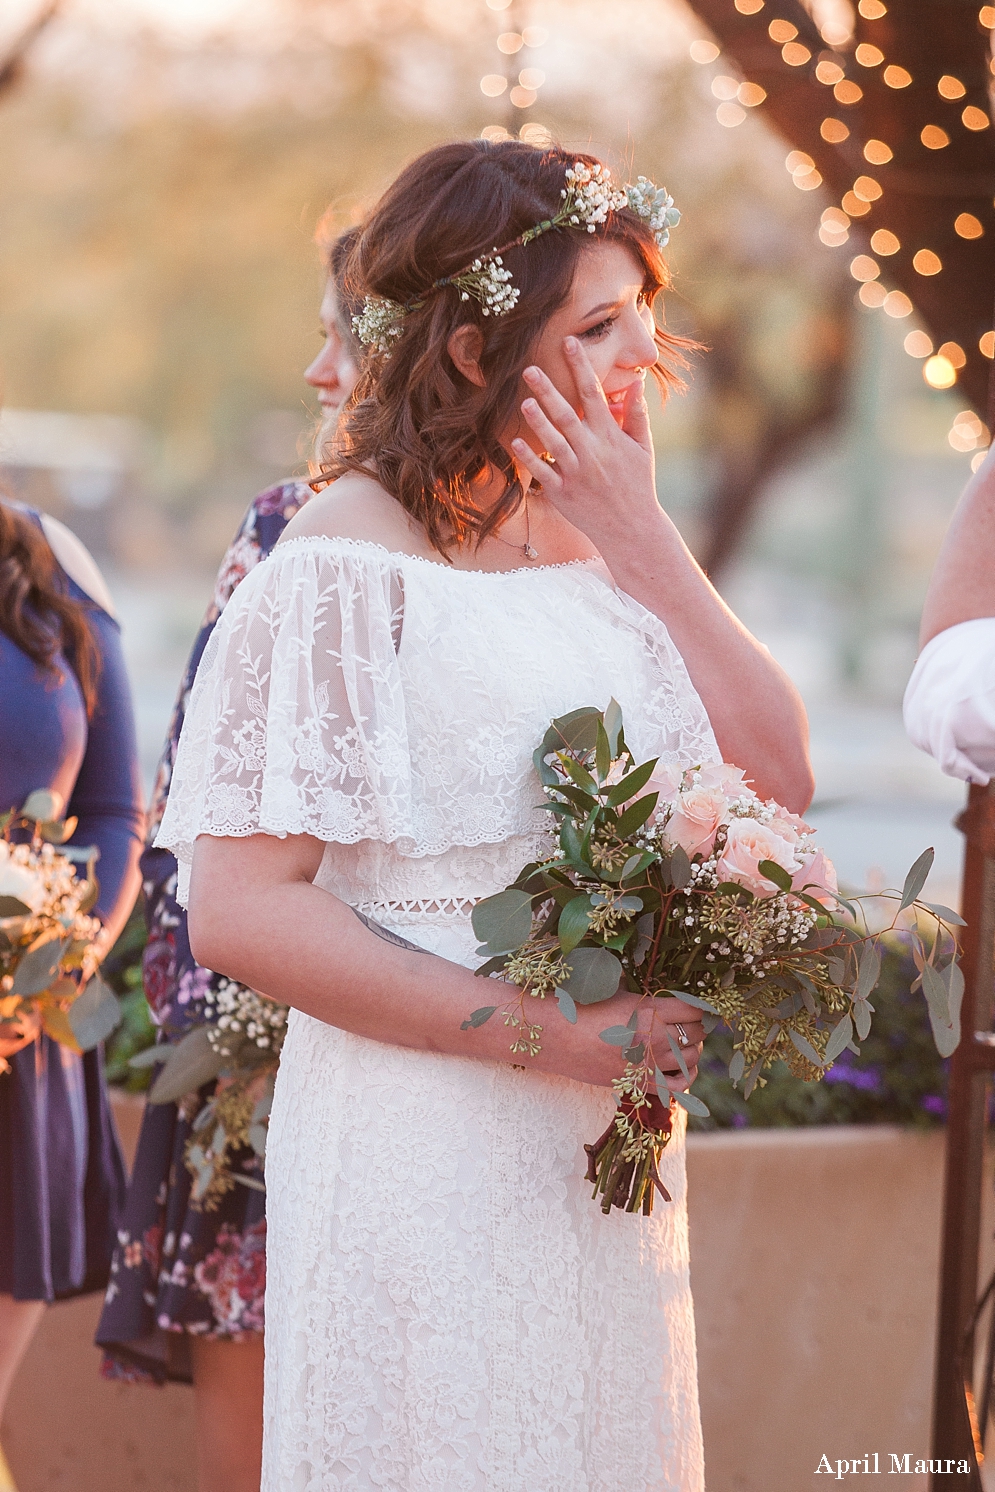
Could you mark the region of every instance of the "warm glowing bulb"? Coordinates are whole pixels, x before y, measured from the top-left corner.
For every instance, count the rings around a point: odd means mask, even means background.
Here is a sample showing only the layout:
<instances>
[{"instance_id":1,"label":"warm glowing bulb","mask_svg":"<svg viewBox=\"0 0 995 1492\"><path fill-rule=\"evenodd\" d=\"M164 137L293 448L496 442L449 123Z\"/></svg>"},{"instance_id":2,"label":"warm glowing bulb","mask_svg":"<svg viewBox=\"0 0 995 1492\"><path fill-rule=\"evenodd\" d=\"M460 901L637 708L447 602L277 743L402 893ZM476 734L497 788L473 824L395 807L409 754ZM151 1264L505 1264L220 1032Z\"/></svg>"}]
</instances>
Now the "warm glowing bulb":
<instances>
[{"instance_id":1,"label":"warm glowing bulb","mask_svg":"<svg viewBox=\"0 0 995 1492\"><path fill-rule=\"evenodd\" d=\"M507 88L508 84L507 79L502 75L493 74L484 76L480 81L480 90L488 97L496 97L502 94Z\"/></svg>"},{"instance_id":2,"label":"warm glowing bulb","mask_svg":"<svg viewBox=\"0 0 995 1492\"><path fill-rule=\"evenodd\" d=\"M853 190L857 197L867 202L877 201L883 194L883 190L880 185L875 179L862 174L854 183Z\"/></svg>"},{"instance_id":3,"label":"warm glowing bulb","mask_svg":"<svg viewBox=\"0 0 995 1492\"><path fill-rule=\"evenodd\" d=\"M889 65L884 71L882 76L886 85L894 89L901 89L910 85L913 80L911 74L904 68L894 65Z\"/></svg>"},{"instance_id":4,"label":"warm glowing bulb","mask_svg":"<svg viewBox=\"0 0 995 1492\"><path fill-rule=\"evenodd\" d=\"M739 85L736 79L725 75L718 75L711 80L711 90L714 96L722 100L730 100L736 98L739 89Z\"/></svg>"},{"instance_id":5,"label":"warm glowing bulb","mask_svg":"<svg viewBox=\"0 0 995 1492\"><path fill-rule=\"evenodd\" d=\"M872 165L884 165L893 159L893 152L887 144L877 139L869 139L864 148L864 156Z\"/></svg>"},{"instance_id":6,"label":"warm glowing bulb","mask_svg":"<svg viewBox=\"0 0 995 1492\"><path fill-rule=\"evenodd\" d=\"M880 268L873 258L867 255L858 255L851 262L849 268L853 278L861 282L876 280L880 273Z\"/></svg>"},{"instance_id":7,"label":"warm glowing bulb","mask_svg":"<svg viewBox=\"0 0 995 1492\"><path fill-rule=\"evenodd\" d=\"M846 213L835 207L829 207L824 210L821 216L821 222L826 225L831 225L842 232L850 227L850 219Z\"/></svg>"},{"instance_id":8,"label":"warm glowing bulb","mask_svg":"<svg viewBox=\"0 0 995 1492\"><path fill-rule=\"evenodd\" d=\"M884 53L877 47L867 43L862 43L856 47L854 55L859 64L868 68L879 66L884 60Z\"/></svg>"},{"instance_id":9,"label":"warm glowing bulb","mask_svg":"<svg viewBox=\"0 0 995 1492\"><path fill-rule=\"evenodd\" d=\"M820 133L823 139L830 143L837 144L841 143L849 137L851 131L842 121L828 116L821 124Z\"/></svg>"},{"instance_id":10,"label":"warm glowing bulb","mask_svg":"<svg viewBox=\"0 0 995 1492\"><path fill-rule=\"evenodd\" d=\"M979 342L979 349L984 357L990 359L995 359L995 330L988 330L981 338Z\"/></svg>"},{"instance_id":11,"label":"warm glowing bulb","mask_svg":"<svg viewBox=\"0 0 995 1492\"><path fill-rule=\"evenodd\" d=\"M834 86L834 98L843 105L850 105L858 103L863 96L863 91L859 85L847 79L843 79Z\"/></svg>"},{"instance_id":12,"label":"warm glowing bulb","mask_svg":"<svg viewBox=\"0 0 995 1492\"><path fill-rule=\"evenodd\" d=\"M922 249L915 254L913 260L913 266L919 274L927 277L939 273L942 268L942 263L938 256L932 251L927 249Z\"/></svg>"},{"instance_id":13,"label":"warm glowing bulb","mask_svg":"<svg viewBox=\"0 0 995 1492\"><path fill-rule=\"evenodd\" d=\"M859 0L858 9L861 16L869 20L874 20L882 18L886 13L886 6L879 0Z\"/></svg>"},{"instance_id":14,"label":"warm glowing bulb","mask_svg":"<svg viewBox=\"0 0 995 1492\"><path fill-rule=\"evenodd\" d=\"M950 137L943 129L935 125L928 124L921 131L920 138L923 145L929 150L938 150L946 147L950 142Z\"/></svg>"},{"instance_id":15,"label":"warm glowing bulb","mask_svg":"<svg viewBox=\"0 0 995 1492\"><path fill-rule=\"evenodd\" d=\"M914 330L907 335L904 340L904 348L907 354L917 359L923 359L929 357L933 351L933 343L926 333L921 330Z\"/></svg>"},{"instance_id":16,"label":"warm glowing bulb","mask_svg":"<svg viewBox=\"0 0 995 1492\"><path fill-rule=\"evenodd\" d=\"M849 235L848 230L832 223L822 223L818 231L819 240L825 245L831 247L840 247L848 241Z\"/></svg>"},{"instance_id":17,"label":"warm glowing bulb","mask_svg":"<svg viewBox=\"0 0 995 1492\"><path fill-rule=\"evenodd\" d=\"M965 127L973 131L980 131L988 128L990 124L989 114L974 105L966 107L963 111L961 118Z\"/></svg>"},{"instance_id":18,"label":"warm glowing bulb","mask_svg":"<svg viewBox=\"0 0 995 1492\"><path fill-rule=\"evenodd\" d=\"M967 213L961 213L955 220L954 224L955 232L964 239L975 239L981 237L984 232L982 224L974 215Z\"/></svg>"},{"instance_id":19,"label":"warm glowing bulb","mask_svg":"<svg viewBox=\"0 0 995 1492\"><path fill-rule=\"evenodd\" d=\"M542 149L548 148L552 143L553 137L550 129L536 121L530 121L523 125L519 132L519 138L526 143Z\"/></svg>"},{"instance_id":20,"label":"warm glowing bulb","mask_svg":"<svg viewBox=\"0 0 995 1492\"><path fill-rule=\"evenodd\" d=\"M972 473L976 473L980 468L988 454L988 450L984 449L975 453L971 460L971 469Z\"/></svg>"},{"instance_id":21,"label":"warm glowing bulb","mask_svg":"<svg viewBox=\"0 0 995 1492\"><path fill-rule=\"evenodd\" d=\"M937 88L941 97L951 100L963 97L966 92L965 85L954 76L945 74L938 81Z\"/></svg>"},{"instance_id":22,"label":"warm glowing bulb","mask_svg":"<svg viewBox=\"0 0 995 1492\"><path fill-rule=\"evenodd\" d=\"M884 305L888 295L882 285L875 281L869 281L862 284L858 293L858 299L866 308L877 309Z\"/></svg>"},{"instance_id":23,"label":"warm glowing bulb","mask_svg":"<svg viewBox=\"0 0 995 1492\"><path fill-rule=\"evenodd\" d=\"M793 174L798 171L808 171L814 169L815 163L811 156L798 150L791 150L785 158L785 168Z\"/></svg>"},{"instance_id":24,"label":"warm glowing bulb","mask_svg":"<svg viewBox=\"0 0 995 1492\"><path fill-rule=\"evenodd\" d=\"M707 64L713 62L720 54L720 48L713 43L702 39L698 39L691 43L689 50L692 60L700 64Z\"/></svg>"},{"instance_id":25,"label":"warm glowing bulb","mask_svg":"<svg viewBox=\"0 0 995 1492\"><path fill-rule=\"evenodd\" d=\"M524 109L530 107L535 103L537 96L536 91L517 84L511 90L509 96L510 101L515 107Z\"/></svg>"},{"instance_id":26,"label":"warm glowing bulb","mask_svg":"<svg viewBox=\"0 0 995 1492\"><path fill-rule=\"evenodd\" d=\"M745 111L737 102L727 101L720 104L716 111L716 120L726 128L734 128L741 124L747 116Z\"/></svg>"},{"instance_id":27,"label":"warm glowing bulb","mask_svg":"<svg viewBox=\"0 0 995 1492\"><path fill-rule=\"evenodd\" d=\"M983 6L979 12L979 21L981 25L989 29L995 29L995 6Z\"/></svg>"},{"instance_id":28,"label":"warm glowing bulb","mask_svg":"<svg viewBox=\"0 0 995 1492\"><path fill-rule=\"evenodd\" d=\"M781 53L783 61L790 66L802 66L810 60L812 54L809 48L800 43L794 42L789 42L782 47Z\"/></svg>"},{"instance_id":29,"label":"warm glowing bulb","mask_svg":"<svg viewBox=\"0 0 995 1492\"><path fill-rule=\"evenodd\" d=\"M516 32L508 32L500 35L497 39L498 50L507 55L512 55L518 52L524 45L524 37Z\"/></svg>"},{"instance_id":30,"label":"warm glowing bulb","mask_svg":"<svg viewBox=\"0 0 995 1492\"><path fill-rule=\"evenodd\" d=\"M527 90L536 91L544 84L546 77L545 72L536 68L525 68L519 74L519 84Z\"/></svg>"},{"instance_id":31,"label":"warm glowing bulb","mask_svg":"<svg viewBox=\"0 0 995 1492\"><path fill-rule=\"evenodd\" d=\"M741 14L752 15L757 13L764 8L764 0L734 0L735 7Z\"/></svg>"},{"instance_id":32,"label":"warm glowing bulb","mask_svg":"<svg viewBox=\"0 0 995 1492\"><path fill-rule=\"evenodd\" d=\"M524 44L530 48L537 48L543 45L548 41L549 33L546 28L534 26L525 28L522 33ZM525 126L524 128L534 130L542 127L534 124Z\"/></svg>"},{"instance_id":33,"label":"warm glowing bulb","mask_svg":"<svg viewBox=\"0 0 995 1492\"><path fill-rule=\"evenodd\" d=\"M966 365L966 356L960 345L952 341L947 341L940 346L938 353L949 361L954 368L959 369Z\"/></svg>"},{"instance_id":34,"label":"warm glowing bulb","mask_svg":"<svg viewBox=\"0 0 995 1492\"><path fill-rule=\"evenodd\" d=\"M895 234L886 229L877 229L871 237L871 245L875 252L884 256L889 256L898 252L901 246L900 242Z\"/></svg>"},{"instance_id":35,"label":"warm glowing bulb","mask_svg":"<svg viewBox=\"0 0 995 1492\"><path fill-rule=\"evenodd\" d=\"M749 108L757 107L764 102L767 96L766 91L758 84L747 81L740 85L737 94L738 102Z\"/></svg>"},{"instance_id":36,"label":"warm glowing bulb","mask_svg":"<svg viewBox=\"0 0 995 1492\"><path fill-rule=\"evenodd\" d=\"M956 370L946 357L939 355L935 355L927 359L923 367L923 376L928 385L937 389L944 389L952 387L957 377Z\"/></svg>"},{"instance_id":37,"label":"warm glowing bulb","mask_svg":"<svg viewBox=\"0 0 995 1492\"><path fill-rule=\"evenodd\" d=\"M508 130L503 125L487 125L481 131L481 138L489 141L493 143L510 139L511 137Z\"/></svg>"},{"instance_id":38,"label":"warm glowing bulb","mask_svg":"<svg viewBox=\"0 0 995 1492\"><path fill-rule=\"evenodd\" d=\"M768 25L768 33L773 41L779 44L786 43L793 40L799 34L796 26L785 20L775 19Z\"/></svg>"},{"instance_id":39,"label":"warm glowing bulb","mask_svg":"<svg viewBox=\"0 0 995 1492\"><path fill-rule=\"evenodd\" d=\"M907 295L899 291L890 291L883 302L883 308L887 316L898 319L903 318L911 314L913 310L912 302Z\"/></svg>"},{"instance_id":40,"label":"warm glowing bulb","mask_svg":"<svg viewBox=\"0 0 995 1492\"><path fill-rule=\"evenodd\" d=\"M822 83L829 86L839 83L845 76L843 68L837 64L827 60L822 60L816 65L816 78Z\"/></svg>"},{"instance_id":41,"label":"warm glowing bulb","mask_svg":"<svg viewBox=\"0 0 995 1492\"><path fill-rule=\"evenodd\" d=\"M844 211L851 217L861 217L870 211L870 203L856 196L852 190L843 195L841 205Z\"/></svg>"}]
</instances>

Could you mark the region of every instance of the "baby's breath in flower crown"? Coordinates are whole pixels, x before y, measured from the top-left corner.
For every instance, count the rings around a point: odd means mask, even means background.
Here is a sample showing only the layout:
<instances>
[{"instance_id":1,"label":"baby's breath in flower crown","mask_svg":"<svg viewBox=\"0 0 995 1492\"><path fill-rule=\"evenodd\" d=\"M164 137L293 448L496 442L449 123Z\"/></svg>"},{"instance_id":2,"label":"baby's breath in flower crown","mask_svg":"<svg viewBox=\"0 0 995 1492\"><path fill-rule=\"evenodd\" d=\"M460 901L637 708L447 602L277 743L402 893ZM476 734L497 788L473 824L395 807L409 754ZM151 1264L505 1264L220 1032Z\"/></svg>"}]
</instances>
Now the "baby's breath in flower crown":
<instances>
[{"instance_id":1,"label":"baby's breath in flower crown","mask_svg":"<svg viewBox=\"0 0 995 1492\"><path fill-rule=\"evenodd\" d=\"M661 249L669 243L670 229L681 220L671 196L644 176L620 189L613 186L609 167L577 161L565 171L565 185L561 190L561 205L555 214L531 227L509 243L473 260L465 269L434 281L427 292L402 304L376 294L366 296L362 312L352 318L358 340L375 351L388 356L403 331L404 319L409 311L422 308L431 292L453 285L463 301L474 299L480 304L483 315L499 317L510 313L518 303L521 291L513 285L511 272L504 266L503 255L510 248L522 246L554 229L578 228L592 234L608 220L610 213L627 209L646 221Z\"/></svg>"}]
</instances>

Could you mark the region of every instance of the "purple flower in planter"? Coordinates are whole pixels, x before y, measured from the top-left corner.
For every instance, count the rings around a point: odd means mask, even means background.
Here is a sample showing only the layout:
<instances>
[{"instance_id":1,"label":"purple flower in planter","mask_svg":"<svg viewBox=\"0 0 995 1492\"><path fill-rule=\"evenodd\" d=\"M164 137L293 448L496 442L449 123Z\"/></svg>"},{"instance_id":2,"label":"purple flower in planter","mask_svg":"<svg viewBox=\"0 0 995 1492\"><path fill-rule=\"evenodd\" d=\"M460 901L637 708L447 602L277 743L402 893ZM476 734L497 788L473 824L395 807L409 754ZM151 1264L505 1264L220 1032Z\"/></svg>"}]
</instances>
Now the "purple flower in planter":
<instances>
[{"instance_id":1,"label":"purple flower in planter","mask_svg":"<svg viewBox=\"0 0 995 1492\"><path fill-rule=\"evenodd\" d=\"M939 1095L925 1095L920 1100L920 1104L921 1108L930 1113L941 1117L945 1117L947 1112L947 1104L945 1099Z\"/></svg>"},{"instance_id":2,"label":"purple flower in planter","mask_svg":"<svg viewBox=\"0 0 995 1492\"><path fill-rule=\"evenodd\" d=\"M855 1088L870 1092L880 1092L882 1088L881 1077L878 1069L873 1067L858 1068L839 1060L825 1075L824 1081L828 1083L846 1083Z\"/></svg>"}]
</instances>

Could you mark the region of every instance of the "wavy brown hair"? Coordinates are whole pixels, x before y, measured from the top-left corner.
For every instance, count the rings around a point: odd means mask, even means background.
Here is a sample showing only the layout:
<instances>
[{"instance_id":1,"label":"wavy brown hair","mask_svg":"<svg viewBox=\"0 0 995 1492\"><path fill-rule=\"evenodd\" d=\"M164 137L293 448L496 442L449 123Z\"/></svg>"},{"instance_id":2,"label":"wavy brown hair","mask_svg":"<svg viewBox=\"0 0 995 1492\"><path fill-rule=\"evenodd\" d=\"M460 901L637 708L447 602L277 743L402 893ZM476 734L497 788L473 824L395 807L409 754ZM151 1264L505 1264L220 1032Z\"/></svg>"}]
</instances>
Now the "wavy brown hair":
<instances>
[{"instance_id":1,"label":"wavy brown hair","mask_svg":"<svg viewBox=\"0 0 995 1492\"><path fill-rule=\"evenodd\" d=\"M0 630L37 665L42 674L60 683L64 677L59 661L60 651L69 663L80 686L88 717L92 717L96 703L100 658L87 616L88 606L69 595L63 572L42 532L29 517L0 500Z\"/></svg>"},{"instance_id":2,"label":"wavy brown hair","mask_svg":"<svg viewBox=\"0 0 995 1492\"><path fill-rule=\"evenodd\" d=\"M328 481L350 471L372 475L422 526L438 551L484 538L518 507L523 495L512 459L498 439L516 415L526 391L520 380L547 320L569 297L579 257L593 237L573 229L551 230L526 245L504 250L503 259L521 296L509 315L485 317L476 300L463 300L452 286L432 291L433 282L453 274L552 215L560 207L566 169L579 160L594 165L597 158L552 147L542 150L519 142L473 140L440 146L419 156L395 180L361 226L343 275L354 302L371 293L402 304L421 300L405 316L401 335L388 354L368 353L363 374L343 414L321 480ZM613 212L596 231L596 240L626 244L643 267L645 301L652 307L670 277L651 229L628 208ZM454 329L469 322L480 329L485 386L479 389L459 372L446 346ZM656 327L661 360L652 370L664 392L680 381L676 371L690 343ZM497 504L486 514L477 511L473 481L491 468L501 472L507 485Z\"/></svg>"}]
</instances>

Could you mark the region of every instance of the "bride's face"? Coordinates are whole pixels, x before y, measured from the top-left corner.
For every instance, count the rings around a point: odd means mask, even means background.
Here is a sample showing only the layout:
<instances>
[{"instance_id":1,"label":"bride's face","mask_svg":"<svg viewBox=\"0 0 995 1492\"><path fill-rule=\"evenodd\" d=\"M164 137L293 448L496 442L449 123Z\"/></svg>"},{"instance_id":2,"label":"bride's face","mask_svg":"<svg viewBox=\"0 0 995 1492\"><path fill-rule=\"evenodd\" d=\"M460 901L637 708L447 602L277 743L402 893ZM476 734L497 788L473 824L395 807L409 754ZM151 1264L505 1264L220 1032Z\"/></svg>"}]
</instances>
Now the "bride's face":
<instances>
[{"instance_id":1,"label":"bride's face","mask_svg":"<svg viewBox=\"0 0 995 1492\"><path fill-rule=\"evenodd\" d=\"M632 251L622 243L602 242L586 247L580 257L569 298L552 316L541 333L532 362L545 372L560 393L582 414L573 374L564 351L564 338L575 336L589 357L614 417L621 423L625 393L658 359L652 311L644 300L644 269ZM535 437L525 424L518 432L535 445ZM523 398L529 394L523 383Z\"/></svg>"}]
</instances>

